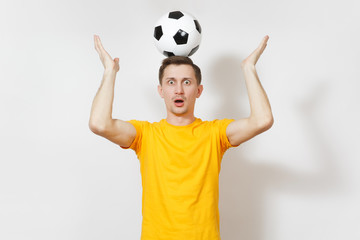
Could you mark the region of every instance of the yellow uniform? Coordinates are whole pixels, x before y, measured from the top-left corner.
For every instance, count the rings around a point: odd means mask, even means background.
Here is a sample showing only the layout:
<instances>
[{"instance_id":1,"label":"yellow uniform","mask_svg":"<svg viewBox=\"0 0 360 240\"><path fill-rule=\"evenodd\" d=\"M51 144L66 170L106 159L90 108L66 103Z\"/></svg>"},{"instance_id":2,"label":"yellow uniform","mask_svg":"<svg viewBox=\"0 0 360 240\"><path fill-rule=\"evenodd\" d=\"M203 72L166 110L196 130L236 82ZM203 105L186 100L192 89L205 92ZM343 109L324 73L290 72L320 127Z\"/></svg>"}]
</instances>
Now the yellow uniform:
<instances>
[{"instance_id":1,"label":"yellow uniform","mask_svg":"<svg viewBox=\"0 0 360 240\"><path fill-rule=\"evenodd\" d=\"M185 126L175 126L170 124L164 119L159 122L151 123L144 121L130 120L137 132L135 139L129 148L135 151L140 162L140 168L142 179L142 188L143 192L142 199L142 227L141 240L220 240L218 200L219 196L219 176L223 154L231 145L226 135L226 128L232 119L205 121L197 118L194 122Z\"/></svg>"}]
</instances>

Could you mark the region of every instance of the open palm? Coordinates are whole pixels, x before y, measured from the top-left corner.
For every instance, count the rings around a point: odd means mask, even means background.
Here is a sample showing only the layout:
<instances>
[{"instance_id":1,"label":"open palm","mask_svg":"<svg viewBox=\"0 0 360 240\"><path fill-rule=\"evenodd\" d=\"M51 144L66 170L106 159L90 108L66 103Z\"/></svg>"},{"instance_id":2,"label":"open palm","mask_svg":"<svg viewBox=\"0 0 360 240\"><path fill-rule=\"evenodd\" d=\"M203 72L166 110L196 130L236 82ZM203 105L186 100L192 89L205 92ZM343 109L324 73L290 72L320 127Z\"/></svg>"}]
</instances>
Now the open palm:
<instances>
[{"instance_id":1,"label":"open palm","mask_svg":"<svg viewBox=\"0 0 360 240\"><path fill-rule=\"evenodd\" d=\"M245 66L252 65L250 66L255 66L257 62L267 45L267 40L268 42L269 37L267 34L263 39L260 44L246 59L242 61L241 65L244 67Z\"/></svg>"},{"instance_id":2,"label":"open palm","mask_svg":"<svg viewBox=\"0 0 360 240\"><path fill-rule=\"evenodd\" d=\"M94 38L95 48L98 53L103 65L105 69L111 69L116 71L117 73L119 70L119 58L116 58L112 59L112 58L108 52L103 47L99 36L95 35L94 34Z\"/></svg>"}]
</instances>

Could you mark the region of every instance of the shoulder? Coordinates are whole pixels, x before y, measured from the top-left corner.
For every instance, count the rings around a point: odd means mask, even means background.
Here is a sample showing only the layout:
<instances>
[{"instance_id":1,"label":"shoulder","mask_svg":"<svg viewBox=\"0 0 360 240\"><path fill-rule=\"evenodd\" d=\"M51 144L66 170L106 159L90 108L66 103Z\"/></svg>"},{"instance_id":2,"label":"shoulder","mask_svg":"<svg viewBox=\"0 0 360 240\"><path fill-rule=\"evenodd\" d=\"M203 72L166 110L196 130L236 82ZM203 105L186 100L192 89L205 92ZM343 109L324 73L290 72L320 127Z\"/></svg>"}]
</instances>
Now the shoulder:
<instances>
[{"instance_id":1,"label":"shoulder","mask_svg":"<svg viewBox=\"0 0 360 240\"><path fill-rule=\"evenodd\" d=\"M228 127L226 126L235 120L233 119L229 119L226 118L222 119L215 119L211 121L208 121L208 124L212 125L216 127Z\"/></svg>"},{"instance_id":2,"label":"shoulder","mask_svg":"<svg viewBox=\"0 0 360 240\"><path fill-rule=\"evenodd\" d=\"M157 125L160 123L161 123L161 121L157 122L152 122L145 120L140 120L133 119L126 121L133 124L144 125L150 125L148 126L152 125L156 126Z\"/></svg>"},{"instance_id":3,"label":"shoulder","mask_svg":"<svg viewBox=\"0 0 360 240\"><path fill-rule=\"evenodd\" d=\"M144 129L157 128L161 127L162 124L161 124L163 120L156 122L152 122L145 120L137 120L134 119L126 121L130 123L137 129Z\"/></svg>"},{"instance_id":4,"label":"shoulder","mask_svg":"<svg viewBox=\"0 0 360 240\"><path fill-rule=\"evenodd\" d=\"M229 124L233 122L235 120L233 119L216 119L212 120L202 121L198 125L209 130L222 133L225 132Z\"/></svg>"}]
</instances>

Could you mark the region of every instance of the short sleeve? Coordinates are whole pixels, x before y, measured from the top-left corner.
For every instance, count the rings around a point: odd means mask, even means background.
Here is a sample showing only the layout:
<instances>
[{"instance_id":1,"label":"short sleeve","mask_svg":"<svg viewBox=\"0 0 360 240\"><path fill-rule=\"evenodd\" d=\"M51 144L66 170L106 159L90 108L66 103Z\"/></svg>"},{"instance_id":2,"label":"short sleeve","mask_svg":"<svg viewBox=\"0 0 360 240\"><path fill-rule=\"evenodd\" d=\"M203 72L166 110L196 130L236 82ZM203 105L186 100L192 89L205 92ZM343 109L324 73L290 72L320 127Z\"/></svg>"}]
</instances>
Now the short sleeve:
<instances>
[{"instance_id":1,"label":"short sleeve","mask_svg":"<svg viewBox=\"0 0 360 240\"><path fill-rule=\"evenodd\" d=\"M129 148L135 151L137 155L138 155L141 150L142 140L142 138L144 130L144 126L146 125L146 121L130 120L126 122L128 122L134 126L136 130L136 135L133 141L129 147L120 147L124 149L129 149Z\"/></svg>"},{"instance_id":2,"label":"short sleeve","mask_svg":"<svg viewBox=\"0 0 360 240\"><path fill-rule=\"evenodd\" d=\"M218 129L217 129L219 134L221 147L222 151L224 152L228 149L232 147L237 147L232 145L231 144L226 134L227 125L228 126L232 121L233 123L234 119L223 119L215 121L217 124L216 125Z\"/></svg>"}]
</instances>

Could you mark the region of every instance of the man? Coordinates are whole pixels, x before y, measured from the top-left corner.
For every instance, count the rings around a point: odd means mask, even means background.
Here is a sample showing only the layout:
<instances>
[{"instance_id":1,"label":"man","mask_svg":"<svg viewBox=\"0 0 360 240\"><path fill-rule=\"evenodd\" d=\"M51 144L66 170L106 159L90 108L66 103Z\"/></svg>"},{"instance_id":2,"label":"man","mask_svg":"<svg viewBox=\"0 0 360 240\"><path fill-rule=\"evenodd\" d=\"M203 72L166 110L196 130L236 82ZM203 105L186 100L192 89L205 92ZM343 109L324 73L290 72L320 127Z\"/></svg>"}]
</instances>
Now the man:
<instances>
[{"instance_id":1,"label":"man","mask_svg":"<svg viewBox=\"0 0 360 240\"><path fill-rule=\"evenodd\" d=\"M200 97L203 90L201 83L201 71L188 57L172 57L164 59L159 71L159 83L158 90L159 94L164 100L167 112L167 117L158 122L152 123L137 120L125 121L112 118L112 107L116 74L119 70L119 58L113 59L104 49L98 36L94 35L96 49L104 66L105 70L101 85L93 102L89 124L90 129L95 133L102 136L126 149L130 148L135 151L140 162L143 192L142 211L143 218L141 240L220 240L218 201L219 196L218 183L222 156L228 148L237 146L270 128L274 122L269 101L258 77L255 66L266 46L269 37L265 36L257 49L244 60L241 64L245 77L250 103L251 112L250 117L238 120L226 119L210 121L204 121L194 116L195 99Z\"/></svg>"}]
</instances>

